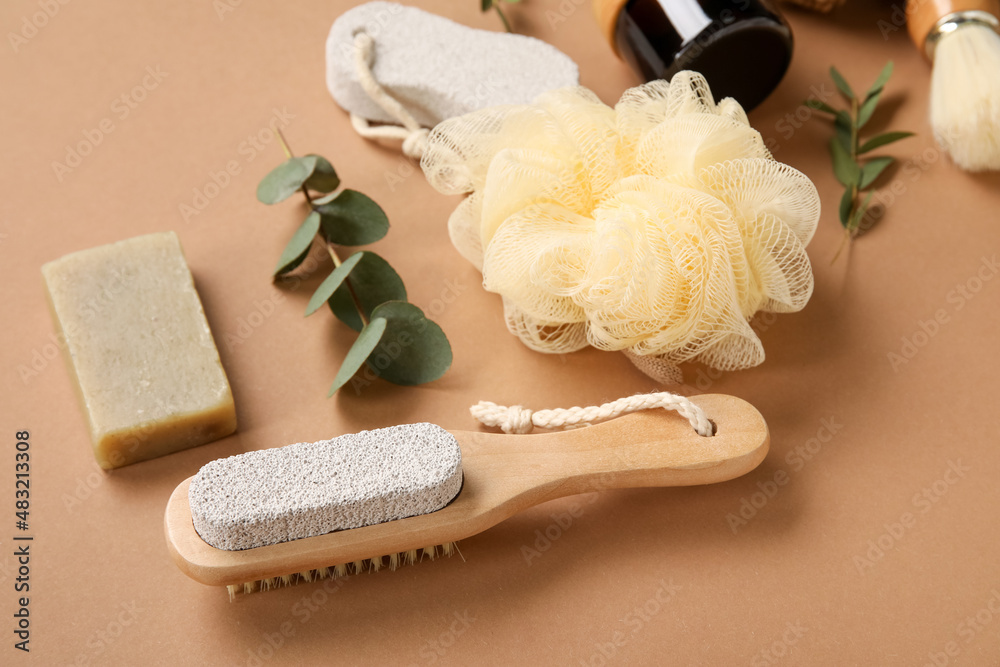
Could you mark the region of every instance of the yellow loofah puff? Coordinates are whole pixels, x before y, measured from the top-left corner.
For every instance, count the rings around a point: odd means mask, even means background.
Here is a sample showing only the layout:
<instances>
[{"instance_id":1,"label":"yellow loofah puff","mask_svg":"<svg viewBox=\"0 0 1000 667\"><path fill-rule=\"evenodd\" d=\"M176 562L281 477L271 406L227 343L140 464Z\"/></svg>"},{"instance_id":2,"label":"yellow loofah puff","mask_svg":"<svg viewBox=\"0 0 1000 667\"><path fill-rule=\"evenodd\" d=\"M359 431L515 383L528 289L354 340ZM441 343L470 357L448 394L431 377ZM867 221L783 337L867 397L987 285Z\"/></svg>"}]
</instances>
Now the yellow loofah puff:
<instances>
[{"instance_id":1,"label":"yellow loofah puff","mask_svg":"<svg viewBox=\"0 0 1000 667\"><path fill-rule=\"evenodd\" d=\"M815 230L821 205L814 185L803 173L774 160L737 102L728 98L716 104L702 75L680 71L670 82L656 81L626 91L613 110L585 88L567 88L543 94L532 105L494 107L444 121L433 129L421 164L430 183L444 194L471 193L450 216L449 230L456 249L483 272L485 289L502 295L508 329L534 350L563 354L590 345L605 350L625 351L640 368L661 381L680 379L676 364L697 360L722 371L753 367L765 359L762 344L747 322L757 311L786 312L801 310L813 291L813 278L805 247Z\"/></svg>"}]
</instances>

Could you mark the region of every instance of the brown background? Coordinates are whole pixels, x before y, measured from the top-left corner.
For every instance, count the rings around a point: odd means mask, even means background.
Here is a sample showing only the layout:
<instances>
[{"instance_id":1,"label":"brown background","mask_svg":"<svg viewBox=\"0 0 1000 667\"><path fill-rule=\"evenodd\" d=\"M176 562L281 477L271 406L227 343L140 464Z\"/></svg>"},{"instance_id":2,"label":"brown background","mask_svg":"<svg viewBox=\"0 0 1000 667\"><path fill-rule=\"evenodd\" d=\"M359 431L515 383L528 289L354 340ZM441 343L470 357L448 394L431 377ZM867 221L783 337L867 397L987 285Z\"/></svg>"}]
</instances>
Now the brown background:
<instances>
[{"instance_id":1,"label":"brown background","mask_svg":"<svg viewBox=\"0 0 1000 667\"><path fill-rule=\"evenodd\" d=\"M334 593L306 584L237 601L187 578L169 560L162 533L162 510L173 486L215 457L407 421L430 420L450 428L473 428L466 408L479 399L544 407L590 404L656 388L621 356L588 351L560 357L531 353L504 330L499 299L481 290L476 272L450 247L444 220L458 201L436 194L403 157L357 138L325 89L323 47L328 28L350 2L269 3L247 0L222 15L212 2L129 3L92 0L68 3L24 45L0 47L4 160L0 180L0 256L4 265L0 434L0 663L26 658L13 645L14 431L30 429L32 446L31 658L41 664L251 664L255 655L272 664L821 664L840 665L999 664L1000 600L997 427L999 280L974 281L983 260L995 257L1000 239L1000 177L962 174L935 150L926 119L929 69L901 30L882 36L877 21L891 21L891 6L856 3L829 17L789 10L798 45L793 66L776 93L750 117L781 159L815 179L825 208L811 251L816 275L816 293L805 311L762 323L767 362L757 369L712 378L689 366L685 393L726 392L753 401L771 425L773 449L761 467L740 480L705 488L610 491L538 507L461 544L464 557L349 580ZM238 401L239 433L223 441L107 474L97 471L64 361L56 353L38 267L69 252L168 228L179 232ZM378 248L405 277L413 303L433 311L455 347L455 365L441 381L416 389L379 384L328 400L325 392L353 336L326 312L304 319L309 284L280 298L268 274L300 214L293 204L269 208L254 201L256 182L283 157L275 141L249 161L240 143L266 126L275 106L293 115L285 131L295 150L332 158L347 184L384 205L394 228ZM881 222L834 265L829 262L842 236L835 212L841 189L833 180L825 147L831 129L824 120L787 121L817 89L834 99L825 69L833 62L861 88L892 58L897 68L876 123L920 134L885 151L902 162L880 184L897 191ZM556 0L531 0L509 10L518 31L551 42L579 62L582 81L610 104L636 80L602 42L586 3L563 2L567 21L551 25L545 12L560 10ZM51 164L108 118L115 129L60 182ZM472 26L499 29L497 17L480 15L474 0L413 3ZM199 214L186 221L180 211L232 159L242 170ZM114 100L141 83L148 65L167 75L124 120ZM40 5L28 0L11 0L0 8L0 33L17 32ZM579 515L540 556L526 563L525 551L570 508ZM238 346L225 342L258 307L269 313ZM730 526L744 501L762 503L764 487L777 492L743 525ZM888 358L915 337L921 347L895 370ZM937 313L945 319L932 336L916 335ZM980 290L968 298L953 290L969 281ZM831 440L821 428L825 419L841 425ZM434 302L455 288L453 304Z\"/></svg>"}]
</instances>

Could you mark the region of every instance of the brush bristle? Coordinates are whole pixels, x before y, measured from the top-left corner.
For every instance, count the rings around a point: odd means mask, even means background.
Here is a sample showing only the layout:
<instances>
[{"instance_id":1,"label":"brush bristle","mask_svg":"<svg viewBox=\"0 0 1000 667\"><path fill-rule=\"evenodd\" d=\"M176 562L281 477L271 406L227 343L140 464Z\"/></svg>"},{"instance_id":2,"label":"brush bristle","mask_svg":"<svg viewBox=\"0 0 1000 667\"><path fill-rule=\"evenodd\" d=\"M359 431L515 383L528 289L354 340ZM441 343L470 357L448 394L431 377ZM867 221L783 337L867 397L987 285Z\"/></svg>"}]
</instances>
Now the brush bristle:
<instances>
[{"instance_id":1,"label":"brush bristle","mask_svg":"<svg viewBox=\"0 0 1000 667\"><path fill-rule=\"evenodd\" d=\"M993 170L1000 169L1000 35L987 25L967 24L941 37L934 50L934 66L931 85L931 122L936 138L943 149L947 151L958 166L969 171Z\"/></svg>"},{"instance_id":2,"label":"brush bristle","mask_svg":"<svg viewBox=\"0 0 1000 667\"><path fill-rule=\"evenodd\" d=\"M269 590L291 585L301 582L309 582L331 578L339 578L354 574L359 574L367 568L370 572L376 572L386 566L391 570L395 570L402 564L414 564L423 557L434 559L438 556L450 556L457 551L456 543L450 542L442 545L431 546L389 554L387 566L385 560L386 556L375 556L371 558L309 570L237 584L231 584L226 586L231 602L239 594L248 594L258 591L265 592Z\"/></svg>"}]
</instances>

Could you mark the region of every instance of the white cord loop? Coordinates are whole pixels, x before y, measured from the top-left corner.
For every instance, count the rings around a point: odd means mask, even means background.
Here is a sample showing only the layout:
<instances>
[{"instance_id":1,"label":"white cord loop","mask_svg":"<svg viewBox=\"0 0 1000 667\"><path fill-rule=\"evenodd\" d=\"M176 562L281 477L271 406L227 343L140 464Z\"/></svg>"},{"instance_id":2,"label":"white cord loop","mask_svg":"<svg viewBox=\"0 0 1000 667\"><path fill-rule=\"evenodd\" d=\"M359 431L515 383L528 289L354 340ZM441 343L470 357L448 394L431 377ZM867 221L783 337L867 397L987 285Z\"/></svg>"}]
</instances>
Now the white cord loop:
<instances>
[{"instance_id":1,"label":"white cord loop","mask_svg":"<svg viewBox=\"0 0 1000 667\"><path fill-rule=\"evenodd\" d=\"M371 125L366 119L352 113L350 116L353 127L358 134L368 139L395 139L402 140L402 152L409 157L419 159L425 151L428 143L429 130L422 127L400 102L391 96L375 79L371 69L375 42L371 36L362 31L355 35L354 46L355 65L360 84L369 97L384 111L399 122L400 126L388 125Z\"/></svg>"},{"instance_id":2,"label":"white cord loop","mask_svg":"<svg viewBox=\"0 0 1000 667\"><path fill-rule=\"evenodd\" d=\"M598 406L532 411L522 406L500 406L492 402L482 401L469 409L475 419L488 427L500 427L503 432L522 434L530 432L534 428L569 428L579 425L613 418L623 414L650 409L660 408L676 411L688 420L694 430L700 435L706 437L714 434L714 427L700 406L685 397L667 392L660 392L631 396Z\"/></svg>"}]
</instances>

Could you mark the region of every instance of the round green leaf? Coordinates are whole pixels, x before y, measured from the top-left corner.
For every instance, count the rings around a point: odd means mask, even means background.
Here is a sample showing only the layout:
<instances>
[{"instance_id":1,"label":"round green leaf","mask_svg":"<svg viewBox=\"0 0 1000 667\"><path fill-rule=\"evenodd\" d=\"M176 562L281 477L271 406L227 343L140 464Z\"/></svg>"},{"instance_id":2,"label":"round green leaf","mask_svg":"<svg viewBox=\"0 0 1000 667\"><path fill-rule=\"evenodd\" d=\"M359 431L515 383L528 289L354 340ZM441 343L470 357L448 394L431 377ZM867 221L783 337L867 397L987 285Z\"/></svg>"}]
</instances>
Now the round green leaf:
<instances>
[{"instance_id":1,"label":"round green leaf","mask_svg":"<svg viewBox=\"0 0 1000 667\"><path fill-rule=\"evenodd\" d=\"M333 192L312 200L312 204L316 207L320 205L328 203L333 200L340 195L340 192Z\"/></svg>"},{"instance_id":2,"label":"round green leaf","mask_svg":"<svg viewBox=\"0 0 1000 667\"><path fill-rule=\"evenodd\" d=\"M372 320L365 326L347 354L330 389L328 396L332 395L355 375L378 344L386 329L387 321L381 318L377 318Z\"/></svg>"},{"instance_id":3,"label":"round green leaf","mask_svg":"<svg viewBox=\"0 0 1000 667\"><path fill-rule=\"evenodd\" d=\"M266 175L259 184L257 190L257 199L266 204L276 204L286 199L297 191L312 174L316 166L318 156L291 157Z\"/></svg>"},{"instance_id":4,"label":"round green leaf","mask_svg":"<svg viewBox=\"0 0 1000 667\"><path fill-rule=\"evenodd\" d=\"M358 252L351 255L338 266L320 285L314 293L307 306L305 316L310 315L318 309L328 300L347 277L355 266L362 258L364 252Z\"/></svg>"},{"instance_id":5,"label":"round green leaf","mask_svg":"<svg viewBox=\"0 0 1000 667\"><path fill-rule=\"evenodd\" d=\"M278 271L273 275L277 279L284 278L289 274L295 271L305 260L308 256L311 248L307 247L299 256Z\"/></svg>"},{"instance_id":6,"label":"round green leaf","mask_svg":"<svg viewBox=\"0 0 1000 667\"><path fill-rule=\"evenodd\" d=\"M395 300L406 301L406 290L400 277L384 259L372 252L366 251L351 272L349 278L336 289L328 301L330 308L339 319L356 331L360 331L363 325L353 301L348 285L352 286L367 318L371 319L373 310L383 302Z\"/></svg>"},{"instance_id":7,"label":"round green leaf","mask_svg":"<svg viewBox=\"0 0 1000 667\"><path fill-rule=\"evenodd\" d=\"M372 350L366 361L374 373L384 379L399 385L415 385L430 382L442 376L452 364L452 352L445 334L437 324L426 318L423 312L415 305L402 301L389 301L378 306L373 312L372 322L381 319L386 320L386 327L377 347Z\"/></svg>"},{"instance_id":8,"label":"round green leaf","mask_svg":"<svg viewBox=\"0 0 1000 667\"><path fill-rule=\"evenodd\" d=\"M316 161L314 169L311 175L306 179L304 184L309 189L324 193L332 192L338 188L340 184L340 180L332 164L325 158L311 153L308 157L315 157Z\"/></svg>"},{"instance_id":9,"label":"round green leaf","mask_svg":"<svg viewBox=\"0 0 1000 667\"><path fill-rule=\"evenodd\" d=\"M305 259L305 255L309 250L313 239L318 231L320 223L319 213L311 212L296 231L284 250L275 268L274 275L281 275L294 269Z\"/></svg>"},{"instance_id":10,"label":"round green leaf","mask_svg":"<svg viewBox=\"0 0 1000 667\"><path fill-rule=\"evenodd\" d=\"M357 191L345 189L330 201L317 207L322 219L323 234L329 241L339 245L354 246L370 244L384 237L389 229L389 222L384 212L372 199Z\"/></svg>"}]
</instances>

